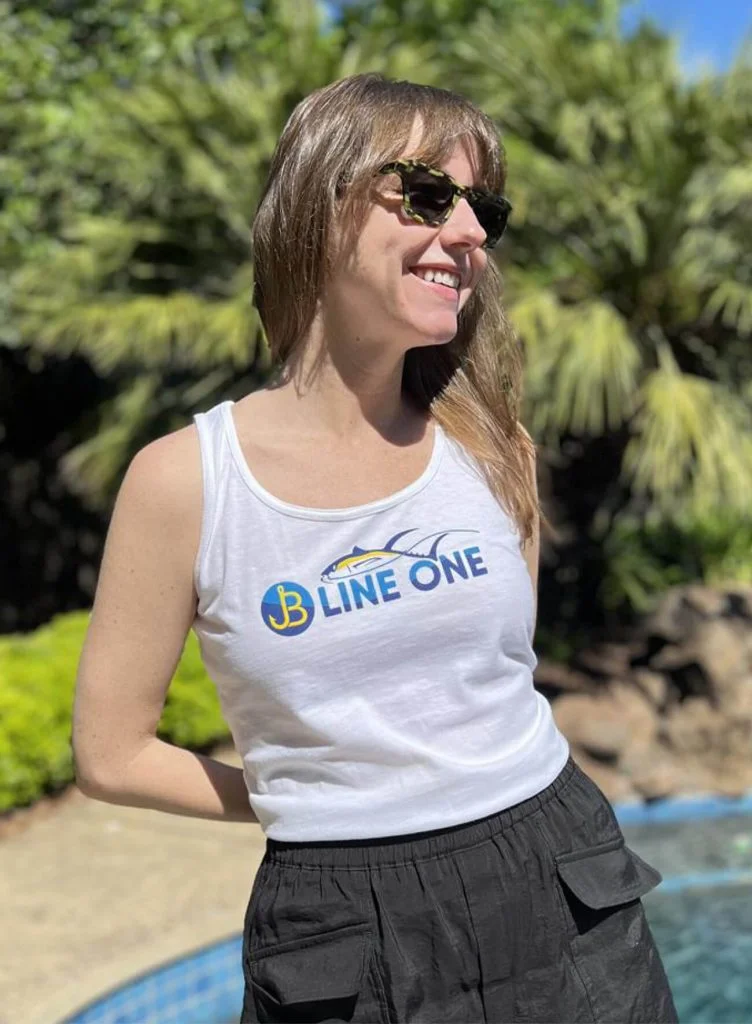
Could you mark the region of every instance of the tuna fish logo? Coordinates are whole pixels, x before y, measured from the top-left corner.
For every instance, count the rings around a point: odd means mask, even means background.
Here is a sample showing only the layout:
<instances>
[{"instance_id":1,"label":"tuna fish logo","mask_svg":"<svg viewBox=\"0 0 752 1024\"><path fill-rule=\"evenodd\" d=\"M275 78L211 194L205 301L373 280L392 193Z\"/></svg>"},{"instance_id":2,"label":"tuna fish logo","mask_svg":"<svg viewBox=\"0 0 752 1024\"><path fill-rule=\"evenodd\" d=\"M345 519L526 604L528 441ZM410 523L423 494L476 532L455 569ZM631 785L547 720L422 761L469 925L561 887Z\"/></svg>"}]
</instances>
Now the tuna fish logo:
<instances>
[{"instance_id":1,"label":"tuna fish logo","mask_svg":"<svg viewBox=\"0 0 752 1024\"><path fill-rule=\"evenodd\" d=\"M321 578L323 582L333 582L377 570L401 557L438 561L437 549L442 539L452 532L478 533L478 530L467 529L449 530L428 535L417 541L407 549L399 550L394 546L400 538L411 532L415 532L416 527L396 533L383 548L364 549L355 545L352 550L336 559L322 571ZM427 553L415 549L435 537L436 539Z\"/></svg>"}]
</instances>

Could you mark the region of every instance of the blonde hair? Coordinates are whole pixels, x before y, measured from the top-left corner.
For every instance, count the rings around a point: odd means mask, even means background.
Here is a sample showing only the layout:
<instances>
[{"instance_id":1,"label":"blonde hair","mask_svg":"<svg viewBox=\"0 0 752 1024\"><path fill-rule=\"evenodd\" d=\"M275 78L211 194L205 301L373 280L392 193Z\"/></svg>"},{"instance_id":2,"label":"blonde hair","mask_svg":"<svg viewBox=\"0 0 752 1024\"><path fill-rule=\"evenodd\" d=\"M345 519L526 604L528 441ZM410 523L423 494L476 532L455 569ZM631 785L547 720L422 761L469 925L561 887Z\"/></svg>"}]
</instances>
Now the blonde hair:
<instances>
[{"instance_id":1,"label":"blonde hair","mask_svg":"<svg viewBox=\"0 0 752 1024\"><path fill-rule=\"evenodd\" d=\"M335 268L338 252L332 243L335 225L347 234L348 241L356 237L369 209L375 172L382 164L402 156L417 114L422 118L423 138L415 157L435 165L449 157L460 140L474 141L483 185L496 192L503 191L506 175L504 156L493 122L467 99L444 89L386 78L378 72L353 75L311 93L295 107L278 142L252 229L254 297L275 365L283 365L293 356L309 330L326 280ZM497 500L516 523L523 544L530 538L540 512L535 481L535 445L518 420L521 399L522 361L519 344L502 308L500 275L491 258L478 285L458 316L458 332L450 343L409 349L404 356L403 390L475 458Z\"/></svg>"}]
</instances>

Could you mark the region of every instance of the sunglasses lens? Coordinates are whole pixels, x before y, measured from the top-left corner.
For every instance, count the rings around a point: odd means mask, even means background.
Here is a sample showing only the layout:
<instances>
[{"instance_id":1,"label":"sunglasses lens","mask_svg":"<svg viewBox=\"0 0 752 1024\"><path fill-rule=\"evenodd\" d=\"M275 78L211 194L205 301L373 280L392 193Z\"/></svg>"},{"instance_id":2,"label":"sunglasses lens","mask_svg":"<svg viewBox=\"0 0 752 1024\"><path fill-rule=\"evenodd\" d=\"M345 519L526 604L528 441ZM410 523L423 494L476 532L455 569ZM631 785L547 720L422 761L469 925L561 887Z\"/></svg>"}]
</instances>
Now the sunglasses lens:
<instances>
[{"instance_id":1,"label":"sunglasses lens","mask_svg":"<svg viewBox=\"0 0 752 1024\"><path fill-rule=\"evenodd\" d=\"M416 169L406 175L405 190L413 211L430 223L435 222L445 214L452 201L453 193L451 183L421 170Z\"/></svg>"},{"instance_id":2,"label":"sunglasses lens","mask_svg":"<svg viewBox=\"0 0 752 1024\"><path fill-rule=\"evenodd\" d=\"M421 168L414 167L402 175L406 211L416 216L427 223L436 225L442 223L453 203L455 190L450 180L433 174ZM472 192L466 195L477 219L487 236L483 244L485 248L493 248L500 240L505 230L510 210L509 204L504 200L491 194Z\"/></svg>"},{"instance_id":3,"label":"sunglasses lens","mask_svg":"<svg viewBox=\"0 0 752 1024\"><path fill-rule=\"evenodd\" d=\"M503 204L491 198L473 198L470 204L480 225L486 233L486 240L484 244L485 248L493 248L500 240L505 230L508 218L509 208Z\"/></svg>"}]
</instances>

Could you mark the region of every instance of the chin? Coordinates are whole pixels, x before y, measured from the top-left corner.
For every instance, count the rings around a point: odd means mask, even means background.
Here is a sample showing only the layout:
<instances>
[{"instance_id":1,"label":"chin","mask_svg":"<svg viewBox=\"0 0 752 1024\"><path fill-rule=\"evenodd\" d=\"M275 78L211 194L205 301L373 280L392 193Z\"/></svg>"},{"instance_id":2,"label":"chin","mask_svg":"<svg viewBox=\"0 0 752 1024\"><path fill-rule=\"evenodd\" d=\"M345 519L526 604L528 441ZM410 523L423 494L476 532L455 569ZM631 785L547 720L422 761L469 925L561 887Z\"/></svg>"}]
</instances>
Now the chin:
<instances>
[{"instance_id":1,"label":"chin","mask_svg":"<svg viewBox=\"0 0 752 1024\"><path fill-rule=\"evenodd\" d=\"M422 328L417 328L413 333L417 340L414 347L446 344L453 340L457 333L459 325L456 318L451 318L451 322L448 321L444 324L440 324L426 325Z\"/></svg>"}]
</instances>

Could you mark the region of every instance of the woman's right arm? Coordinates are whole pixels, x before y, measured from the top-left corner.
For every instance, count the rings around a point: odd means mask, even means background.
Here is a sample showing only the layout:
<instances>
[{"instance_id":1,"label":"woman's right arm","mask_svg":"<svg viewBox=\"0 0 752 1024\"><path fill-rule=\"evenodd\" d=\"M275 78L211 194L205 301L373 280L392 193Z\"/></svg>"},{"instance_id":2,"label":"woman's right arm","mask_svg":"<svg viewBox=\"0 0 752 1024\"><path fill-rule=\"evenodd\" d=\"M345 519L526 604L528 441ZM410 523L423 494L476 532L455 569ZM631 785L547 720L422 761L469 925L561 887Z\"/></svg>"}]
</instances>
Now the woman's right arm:
<instances>
[{"instance_id":1,"label":"woman's right arm","mask_svg":"<svg viewBox=\"0 0 752 1024\"><path fill-rule=\"evenodd\" d=\"M92 612L79 663L74 704L72 743L78 788L94 799L204 818L256 822L241 770L157 739L156 733L167 693L195 615L196 601L192 572L200 537L202 506L201 464L195 427L187 427L154 441L138 452L129 465L117 497L106 540Z\"/></svg>"}]
</instances>

